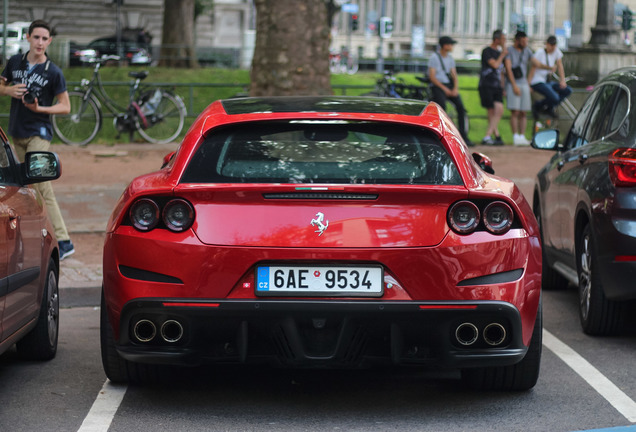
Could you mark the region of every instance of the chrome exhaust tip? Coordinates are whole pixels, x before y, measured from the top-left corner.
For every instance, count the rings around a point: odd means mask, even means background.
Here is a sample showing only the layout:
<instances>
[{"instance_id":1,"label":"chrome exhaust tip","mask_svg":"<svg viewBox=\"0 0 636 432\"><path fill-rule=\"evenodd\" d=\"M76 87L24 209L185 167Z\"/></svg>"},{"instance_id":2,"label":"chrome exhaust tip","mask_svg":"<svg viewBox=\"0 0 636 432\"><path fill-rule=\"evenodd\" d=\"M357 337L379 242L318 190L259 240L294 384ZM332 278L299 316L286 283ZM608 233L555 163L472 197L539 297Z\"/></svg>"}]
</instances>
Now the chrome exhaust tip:
<instances>
[{"instance_id":1,"label":"chrome exhaust tip","mask_svg":"<svg viewBox=\"0 0 636 432\"><path fill-rule=\"evenodd\" d=\"M483 331L483 336L484 340L488 345L493 346L498 346L502 344L506 338L507 333L505 327L498 323L491 323L486 326Z\"/></svg>"},{"instance_id":2,"label":"chrome exhaust tip","mask_svg":"<svg viewBox=\"0 0 636 432\"><path fill-rule=\"evenodd\" d=\"M172 343L178 342L182 338L184 331L183 326L178 321L174 320L167 320L162 324L160 332L162 338L165 342Z\"/></svg>"},{"instance_id":3,"label":"chrome exhaust tip","mask_svg":"<svg viewBox=\"0 0 636 432\"><path fill-rule=\"evenodd\" d=\"M140 342L146 343L152 340L156 335L156 328L155 324L151 321L147 319L138 320L133 329L133 333L136 339Z\"/></svg>"},{"instance_id":4,"label":"chrome exhaust tip","mask_svg":"<svg viewBox=\"0 0 636 432\"><path fill-rule=\"evenodd\" d=\"M457 341L462 345L466 346L470 346L477 342L479 332L477 328L474 324L466 322L461 324L456 328L455 335Z\"/></svg>"}]
</instances>

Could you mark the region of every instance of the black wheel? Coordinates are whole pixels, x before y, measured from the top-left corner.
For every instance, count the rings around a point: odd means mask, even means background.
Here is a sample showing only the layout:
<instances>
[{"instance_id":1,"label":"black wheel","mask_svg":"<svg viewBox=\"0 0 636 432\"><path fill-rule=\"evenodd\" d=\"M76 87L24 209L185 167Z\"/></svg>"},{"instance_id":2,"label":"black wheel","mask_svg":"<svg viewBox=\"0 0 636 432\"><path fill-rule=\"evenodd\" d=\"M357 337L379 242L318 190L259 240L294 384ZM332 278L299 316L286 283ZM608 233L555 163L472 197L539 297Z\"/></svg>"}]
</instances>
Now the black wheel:
<instances>
[{"instance_id":1,"label":"black wheel","mask_svg":"<svg viewBox=\"0 0 636 432\"><path fill-rule=\"evenodd\" d=\"M143 118L140 116L135 117L135 125L137 130L146 141L153 143L166 143L173 142L180 134L185 124L186 108L181 98L168 92L156 89L150 90L142 94L138 102Z\"/></svg>"},{"instance_id":2,"label":"black wheel","mask_svg":"<svg viewBox=\"0 0 636 432\"><path fill-rule=\"evenodd\" d=\"M542 245L542 289L547 290L562 290L568 287L569 282L559 273L550 266L546 258L544 243L544 237L542 219L540 206L538 203L538 198L534 197L534 211L535 217L538 223L541 237Z\"/></svg>"},{"instance_id":3,"label":"black wheel","mask_svg":"<svg viewBox=\"0 0 636 432\"><path fill-rule=\"evenodd\" d=\"M491 390L502 391L525 391L534 387L539 377L542 348L542 301L540 300L533 330L533 333L527 353L521 362L510 366L475 368L462 370L462 378L469 387L476 390L485 391Z\"/></svg>"},{"instance_id":4,"label":"black wheel","mask_svg":"<svg viewBox=\"0 0 636 432\"><path fill-rule=\"evenodd\" d=\"M112 327L109 321L103 290L102 290L100 314L100 337L102 362L105 373L109 380L115 383L126 383L130 382L135 383L147 383L156 381L158 376L157 371L157 367L153 365L131 362L124 359L117 353Z\"/></svg>"},{"instance_id":5,"label":"black wheel","mask_svg":"<svg viewBox=\"0 0 636 432\"><path fill-rule=\"evenodd\" d=\"M17 348L19 353L22 358L30 360L49 360L55 357L57 351L59 328L59 300L58 277L58 269L53 259L50 259L48 265L42 297L41 305L36 326L21 340L17 344Z\"/></svg>"},{"instance_id":6,"label":"black wheel","mask_svg":"<svg viewBox=\"0 0 636 432\"><path fill-rule=\"evenodd\" d=\"M80 146L84 146L94 139L101 127L102 123L102 116L98 101L92 95L87 97L84 92L74 91L70 91L69 96L72 111L68 114L51 116L54 130L57 136L65 143L69 145Z\"/></svg>"},{"instance_id":7,"label":"black wheel","mask_svg":"<svg viewBox=\"0 0 636 432\"><path fill-rule=\"evenodd\" d=\"M623 324L625 304L619 302L615 302L607 299L597 270L598 266L595 245L589 224L583 228L576 247L577 255L577 266L579 281L579 315L582 328L585 333L592 335L606 335L613 334L619 331Z\"/></svg>"}]
</instances>

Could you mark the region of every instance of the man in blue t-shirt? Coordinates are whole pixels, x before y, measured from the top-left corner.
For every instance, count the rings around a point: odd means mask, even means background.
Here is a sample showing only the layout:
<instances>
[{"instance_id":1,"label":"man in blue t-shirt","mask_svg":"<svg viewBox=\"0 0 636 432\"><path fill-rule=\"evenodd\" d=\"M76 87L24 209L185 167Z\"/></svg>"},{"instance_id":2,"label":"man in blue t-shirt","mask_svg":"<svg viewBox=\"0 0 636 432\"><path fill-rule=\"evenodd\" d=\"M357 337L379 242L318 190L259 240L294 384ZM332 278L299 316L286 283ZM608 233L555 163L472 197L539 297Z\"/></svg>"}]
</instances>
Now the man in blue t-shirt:
<instances>
[{"instance_id":1,"label":"man in blue t-shirt","mask_svg":"<svg viewBox=\"0 0 636 432\"><path fill-rule=\"evenodd\" d=\"M49 60L46 51L52 40L50 26L43 19L31 22L27 35L30 48L26 54L18 54L10 58L2 74L0 85L0 94L12 97L10 111L9 130L18 158L23 162L27 151L48 151L53 133L50 115L70 113L70 102L62 70ZM46 182L33 185L43 197L59 243L60 260L75 252L50 183Z\"/></svg>"}]
</instances>

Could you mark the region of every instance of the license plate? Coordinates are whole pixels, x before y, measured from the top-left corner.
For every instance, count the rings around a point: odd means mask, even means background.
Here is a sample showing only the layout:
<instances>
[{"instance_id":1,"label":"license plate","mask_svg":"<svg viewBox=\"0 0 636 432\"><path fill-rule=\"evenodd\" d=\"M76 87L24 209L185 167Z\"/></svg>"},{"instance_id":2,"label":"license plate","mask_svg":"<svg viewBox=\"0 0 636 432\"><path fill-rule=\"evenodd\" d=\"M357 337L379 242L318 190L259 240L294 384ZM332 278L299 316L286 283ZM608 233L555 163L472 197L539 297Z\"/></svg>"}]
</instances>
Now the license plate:
<instances>
[{"instance_id":1,"label":"license plate","mask_svg":"<svg viewBox=\"0 0 636 432\"><path fill-rule=\"evenodd\" d=\"M323 296L376 297L383 296L383 271L381 266L269 266L259 266L256 270L256 294L263 296L269 295L278 296L282 295L297 296Z\"/></svg>"}]
</instances>

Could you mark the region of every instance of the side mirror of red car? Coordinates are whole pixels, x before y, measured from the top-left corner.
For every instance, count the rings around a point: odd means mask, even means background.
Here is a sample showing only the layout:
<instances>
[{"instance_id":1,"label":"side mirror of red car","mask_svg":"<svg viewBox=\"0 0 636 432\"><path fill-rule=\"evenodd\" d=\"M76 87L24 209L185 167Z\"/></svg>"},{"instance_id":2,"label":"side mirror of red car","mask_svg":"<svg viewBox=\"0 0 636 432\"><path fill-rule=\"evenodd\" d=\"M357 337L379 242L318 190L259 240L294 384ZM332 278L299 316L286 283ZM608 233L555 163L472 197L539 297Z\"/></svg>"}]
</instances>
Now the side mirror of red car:
<instances>
[{"instance_id":1,"label":"side mirror of red car","mask_svg":"<svg viewBox=\"0 0 636 432\"><path fill-rule=\"evenodd\" d=\"M495 172L492 166L492 160L486 155L482 153L476 152L475 151L472 155L475 162L479 165L481 169L490 174L495 174Z\"/></svg>"},{"instance_id":2,"label":"side mirror of red car","mask_svg":"<svg viewBox=\"0 0 636 432\"><path fill-rule=\"evenodd\" d=\"M162 168L166 167L175 155L176 153L176 151L174 151L164 156L163 161L161 167Z\"/></svg>"}]
</instances>

